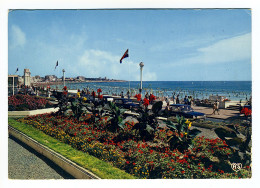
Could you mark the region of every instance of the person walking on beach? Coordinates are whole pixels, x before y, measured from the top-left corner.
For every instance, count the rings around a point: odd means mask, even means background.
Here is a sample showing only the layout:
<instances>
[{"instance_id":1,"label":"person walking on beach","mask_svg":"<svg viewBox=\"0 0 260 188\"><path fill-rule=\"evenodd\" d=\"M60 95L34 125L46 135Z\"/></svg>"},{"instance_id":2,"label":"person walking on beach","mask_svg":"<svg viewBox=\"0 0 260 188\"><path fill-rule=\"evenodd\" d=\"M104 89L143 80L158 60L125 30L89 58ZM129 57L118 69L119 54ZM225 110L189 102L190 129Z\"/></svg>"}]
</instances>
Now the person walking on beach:
<instances>
[{"instance_id":1,"label":"person walking on beach","mask_svg":"<svg viewBox=\"0 0 260 188\"><path fill-rule=\"evenodd\" d=\"M213 111L212 116L214 114L215 115L216 110L218 113L218 115L220 115L219 112L219 102L220 101L216 100L213 105Z\"/></svg>"},{"instance_id":2,"label":"person walking on beach","mask_svg":"<svg viewBox=\"0 0 260 188\"><path fill-rule=\"evenodd\" d=\"M213 109L212 116L214 114L215 116L216 106L216 102L214 102L213 105Z\"/></svg>"},{"instance_id":3,"label":"person walking on beach","mask_svg":"<svg viewBox=\"0 0 260 188\"><path fill-rule=\"evenodd\" d=\"M216 110L218 113L218 115L220 115L219 112L219 100L217 100L216 103Z\"/></svg>"}]
</instances>

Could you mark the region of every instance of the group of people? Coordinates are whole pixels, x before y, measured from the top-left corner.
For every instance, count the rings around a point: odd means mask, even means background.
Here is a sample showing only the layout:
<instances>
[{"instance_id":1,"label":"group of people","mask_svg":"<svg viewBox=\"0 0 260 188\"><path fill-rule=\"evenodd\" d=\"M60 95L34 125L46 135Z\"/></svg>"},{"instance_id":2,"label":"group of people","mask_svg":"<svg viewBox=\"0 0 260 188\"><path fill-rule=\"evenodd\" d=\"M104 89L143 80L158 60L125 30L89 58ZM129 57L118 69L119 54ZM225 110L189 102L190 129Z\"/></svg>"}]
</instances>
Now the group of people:
<instances>
[{"instance_id":1,"label":"group of people","mask_svg":"<svg viewBox=\"0 0 260 188\"><path fill-rule=\"evenodd\" d=\"M180 102L179 95L176 95L174 92L173 94L172 100L173 98L173 104L179 104L183 103L188 105L192 105L193 103L193 97L191 96L185 96L182 102L181 100ZM167 100L169 99L167 98L166 98ZM166 102L167 104L167 101Z\"/></svg>"}]
</instances>

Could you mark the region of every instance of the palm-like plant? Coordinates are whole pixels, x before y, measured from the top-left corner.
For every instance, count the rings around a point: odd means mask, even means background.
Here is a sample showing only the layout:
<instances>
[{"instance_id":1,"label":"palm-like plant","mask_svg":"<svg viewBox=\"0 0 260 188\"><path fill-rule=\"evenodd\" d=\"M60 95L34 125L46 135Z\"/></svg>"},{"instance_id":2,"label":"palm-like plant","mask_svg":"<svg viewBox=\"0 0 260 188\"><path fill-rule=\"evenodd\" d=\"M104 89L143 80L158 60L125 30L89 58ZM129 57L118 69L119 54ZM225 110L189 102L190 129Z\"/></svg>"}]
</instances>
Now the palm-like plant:
<instances>
[{"instance_id":1,"label":"palm-like plant","mask_svg":"<svg viewBox=\"0 0 260 188\"><path fill-rule=\"evenodd\" d=\"M191 129L190 128L192 124L192 122L185 120L183 116L181 117L177 116L177 123L173 123L172 121L165 121L165 122L167 126L170 130L167 136L168 136L167 141L169 145L171 150L176 149L177 149L182 152L186 150L191 147L192 147L192 141L201 131L195 128Z\"/></svg>"}]
</instances>

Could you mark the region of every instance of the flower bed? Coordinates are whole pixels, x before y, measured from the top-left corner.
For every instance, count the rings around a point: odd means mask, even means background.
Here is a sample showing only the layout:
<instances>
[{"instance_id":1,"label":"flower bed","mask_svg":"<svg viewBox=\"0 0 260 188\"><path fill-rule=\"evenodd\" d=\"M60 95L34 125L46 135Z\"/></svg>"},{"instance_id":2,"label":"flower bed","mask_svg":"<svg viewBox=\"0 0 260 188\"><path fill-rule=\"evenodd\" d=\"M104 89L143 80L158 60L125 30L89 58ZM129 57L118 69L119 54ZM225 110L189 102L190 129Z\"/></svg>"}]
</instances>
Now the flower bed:
<instances>
[{"instance_id":1,"label":"flower bed","mask_svg":"<svg viewBox=\"0 0 260 188\"><path fill-rule=\"evenodd\" d=\"M230 167L226 159L221 159L216 156L227 156L232 155L232 151L227 146L225 142L220 139L209 139L202 137L196 137L192 142L192 148L181 152L176 149L171 150L167 142L167 135L173 134L170 129L164 128L157 129L155 133L155 137L153 141L141 141L135 137L134 122L125 122L125 128L116 132L111 132L107 130L108 122L108 117L104 117L94 124L89 123L91 115L84 116L79 121L70 116L62 116L54 114L45 114L22 118L19 121L32 125L47 134L80 150L88 153L103 160L111 163L115 166L139 178L247 178L251 177L251 171L249 166L245 166L238 172L234 172ZM183 137L186 135L180 135Z\"/></svg>"},{"instance_id":2,"label":"flower bed","mask_svg":"<svg viewBox=\"0 0 260 188\"><path fill-rule=\"evenodd\" d=\"M18 95L9 96L8 99L8 110L11 111L23 111L40 109L49 108L53 107L52 103L51 103L47 100L43 98L39 98L35 96L26 95L16 94Z\"/></svg>"}]
</instances>

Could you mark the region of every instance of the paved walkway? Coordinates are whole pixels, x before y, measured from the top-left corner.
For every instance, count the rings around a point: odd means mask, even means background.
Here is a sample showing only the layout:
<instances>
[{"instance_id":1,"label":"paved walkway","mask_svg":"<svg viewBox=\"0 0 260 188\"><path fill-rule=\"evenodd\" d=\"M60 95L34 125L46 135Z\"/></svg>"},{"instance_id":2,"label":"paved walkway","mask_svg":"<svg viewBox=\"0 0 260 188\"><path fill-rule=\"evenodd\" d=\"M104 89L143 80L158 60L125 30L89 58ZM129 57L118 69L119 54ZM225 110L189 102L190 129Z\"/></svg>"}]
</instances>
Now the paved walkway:
<instances>
[{"instance_id":1,"label":"paved walkway","mask_svg":"<svg viewBox=\"0 0 260 188\"><path fill-rule=\"evenodd\" d=\"M206 114L206 117L211 118L224 119L224 120L235 117L240 117L240 115L239 111L235 110L219 109L219 114L221 115L218 115L217 111L214 116L213 114L212 116L213 109L209 107L193 106L192 107L194 110L195 111L201 112Z\"/></svg>"},{"instance_id":2,"label":"paved walkway","mask_svg":"<svg viewBox=\"0 0 260 188\"><path fill-rule=\"evenodd\" d=\"M54 164L49 160L36 152L29 147L20 142L14 138L9 136L8 141L8 175L9 179L74 179L70 175L65 172L60 168Z\"/></svg>"}]
</instances>

